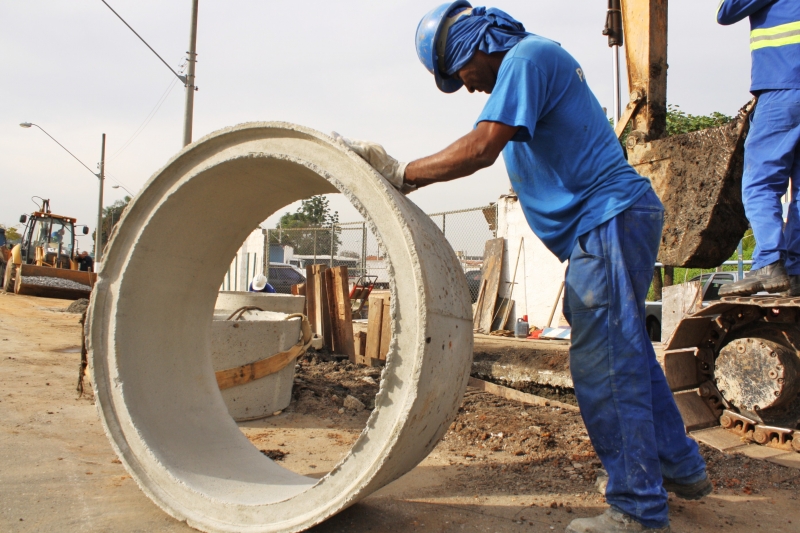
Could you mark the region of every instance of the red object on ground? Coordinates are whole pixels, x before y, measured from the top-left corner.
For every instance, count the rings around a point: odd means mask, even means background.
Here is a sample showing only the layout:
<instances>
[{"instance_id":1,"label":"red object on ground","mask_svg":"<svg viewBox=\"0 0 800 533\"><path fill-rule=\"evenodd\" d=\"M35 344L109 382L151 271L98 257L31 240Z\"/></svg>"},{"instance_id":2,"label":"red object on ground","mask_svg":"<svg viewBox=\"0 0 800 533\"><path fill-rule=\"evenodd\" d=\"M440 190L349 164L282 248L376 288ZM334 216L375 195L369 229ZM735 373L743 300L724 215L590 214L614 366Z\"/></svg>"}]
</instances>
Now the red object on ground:
<instances>
[{"instance_id":1,"label":"red object on ground","mask_svg":"<svg viewBox=\"0 0 800 533\"><path fill-rule=\"evenodd\" d=\"M542 334L544 330L540 329L537 329L528 336L527 339L538 339L541 334Z\"/></svg>"}]
</instances>

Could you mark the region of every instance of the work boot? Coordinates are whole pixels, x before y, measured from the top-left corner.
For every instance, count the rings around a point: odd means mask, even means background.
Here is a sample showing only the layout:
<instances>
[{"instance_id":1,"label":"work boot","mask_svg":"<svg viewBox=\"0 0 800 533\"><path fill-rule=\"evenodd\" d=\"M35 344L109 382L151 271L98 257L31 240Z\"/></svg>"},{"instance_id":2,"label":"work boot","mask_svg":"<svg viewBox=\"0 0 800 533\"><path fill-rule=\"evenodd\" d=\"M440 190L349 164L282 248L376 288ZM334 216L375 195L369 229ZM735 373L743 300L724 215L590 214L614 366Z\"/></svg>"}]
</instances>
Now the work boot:
<instances>
[{"instance_id":1,"label":"work boot","mask_svg":"<svg viewBox=\"0 0 800 533\"><path fill-rule=\"evenodd\" d=\"M800 275L789 275L790 281L790 288L787 290L781 293L781 296L788 297L795 297L800 296Z\"/></svg>"},{"instance_id":2,"label":"work boot","mask_svg":"<svg viewBox=\"0 0 800 533\"><path fill-rule=\"evenodd\" d=\"M668 492L672 492L678 497L685 500L698 500L710 494L713 490L713 486L710 480L706 477L705 479L691 484L680 484L668 478L663 478L663 488Z\"/></svg>"},{"instance_id":3,"label":"work boot","mask_svg":"<svg viewBox=\"0 0 800 533\"><path fill-rule=\"evenodd\" d=\"M748 296L760 292L765 291L769 293L778 293L790 289L790 281L785 269L783 260L779 260L769 265L751 272L748 276L743 279L733 283L729 283L722 285L719 289L719 296Z\"/></svg>"},{"instance_id":4,"label":"work boot","mask_svg":"<svg viewBox=\"0 0 800 533\"><path fill-rule=\"evenodd\" d=\"M609 508L601 515L590 518L582 518L573 520L566 528L566 533L670 533L671 530L669 526L662 528L648 528L636 521L631 517L613 509Z\"/></svg>"}]
</instances>

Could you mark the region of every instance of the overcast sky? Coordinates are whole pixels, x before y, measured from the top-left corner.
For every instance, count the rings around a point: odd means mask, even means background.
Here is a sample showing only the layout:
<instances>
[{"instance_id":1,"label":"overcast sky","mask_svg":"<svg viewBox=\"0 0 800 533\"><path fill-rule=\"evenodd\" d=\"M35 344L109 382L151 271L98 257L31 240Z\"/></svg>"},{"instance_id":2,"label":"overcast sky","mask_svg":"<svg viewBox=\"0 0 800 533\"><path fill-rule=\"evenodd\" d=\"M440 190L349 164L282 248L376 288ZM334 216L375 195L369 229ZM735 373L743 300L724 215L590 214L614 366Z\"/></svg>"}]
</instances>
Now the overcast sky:
<instances>
[{"instance_id":1,"label":"overcast sky","mask_svg":"<svg viewBox=\"0 0 800 533\"><path fill-rule=\"evenodd\" d=\"M194 138L243 121L282 120L382 143L397 159L409 160L433 153L469 131L487 96L460 91L449 96L437 91L432 76L419 64L414 47L414 32L421 17L439 2L418 0L350 1L304 1L200 0ZM50 198L54 212L75 217L94 228L97 209L97 179L38 130L19 128L18 123L29 120L44 128L94 170L99 160L101 133L107 133L107 181L105 205L125 196L124 190L109 188L117 181L135 193L181 147L184 104L184 88L161 62L98 0L3 0L0 7L0 221L13 226L20 214L32 210L31 196ZM718 0L671 0L669 18L669 102L692 114L735 113L748 99L750 61L747 22L726 28L715 23ZM494 4L524 23L527 30L556 40L577 58L601 104L612 109L611 53L602 34L607 0L497 0ZM107 0L176 70L188 48L190 0ZM459 181L431 186L410 196L427 212L486 205L509 189L502 159L491 168ZM333 201L342 221L356 220L356 213L340 198ZM91 248L90 237L82 237L81 247Z\"/></svg>"}]
</instances>

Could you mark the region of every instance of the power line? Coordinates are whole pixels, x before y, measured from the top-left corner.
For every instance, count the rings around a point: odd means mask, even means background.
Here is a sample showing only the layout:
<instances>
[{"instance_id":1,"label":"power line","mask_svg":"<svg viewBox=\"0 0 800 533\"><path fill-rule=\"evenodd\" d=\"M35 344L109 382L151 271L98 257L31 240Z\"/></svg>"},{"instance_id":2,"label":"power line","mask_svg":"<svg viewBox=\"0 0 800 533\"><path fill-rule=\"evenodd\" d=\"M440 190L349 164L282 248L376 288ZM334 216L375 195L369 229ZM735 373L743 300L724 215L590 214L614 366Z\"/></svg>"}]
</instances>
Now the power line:
<instances>
[{"instance_id":1,"label":"power line","mask_svg":"<svg viewBox=\"0 0 800 533\"><path fill-rule=\"evenodd\" d=\"M176 80L172 80L165 91L161 96L154 107L149 113L127 141L109 158L109 162L115 160L146 128L149 123L154 117L169 95L176 85Z\"/></svg>"},{"instance_id":2,"label":"power line","mask_svg":"<svg viewBox=\"0 0 800 533\"><path fill-rule=\"evenodd\" d=\"M147 47L148 47L177 78L186 85L187 83L187 78L179 74L156 52L134 29L104 0L100 0L136 35Z\"/></svg>"}]
</instances>

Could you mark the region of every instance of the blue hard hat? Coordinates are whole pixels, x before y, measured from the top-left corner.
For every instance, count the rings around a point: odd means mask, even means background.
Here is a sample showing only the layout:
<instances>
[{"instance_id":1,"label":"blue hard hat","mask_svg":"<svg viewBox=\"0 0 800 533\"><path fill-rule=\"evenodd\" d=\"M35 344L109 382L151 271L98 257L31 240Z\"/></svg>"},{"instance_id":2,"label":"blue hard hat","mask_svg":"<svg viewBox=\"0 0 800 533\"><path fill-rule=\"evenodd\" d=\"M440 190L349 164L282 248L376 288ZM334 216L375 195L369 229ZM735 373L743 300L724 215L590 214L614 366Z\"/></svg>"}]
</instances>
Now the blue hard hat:
<instances>
[{"instance_id":1,"label":"blue hard hat","mask_svg":"<svg viewBox=\"0 0 800 533\"><path fill-rule=\"evenodd\" d=\"M446 77L440 72L437 45L445 19L457 8L472 8L471 4L465 0L459 0L443 4L433 9L423 17L418 26L416 33L416 48L419 59L428 71L433 74L438 88L445 93L454 93L464 85L461 81L453 78Z\"/></svg>"}]
</instances>

